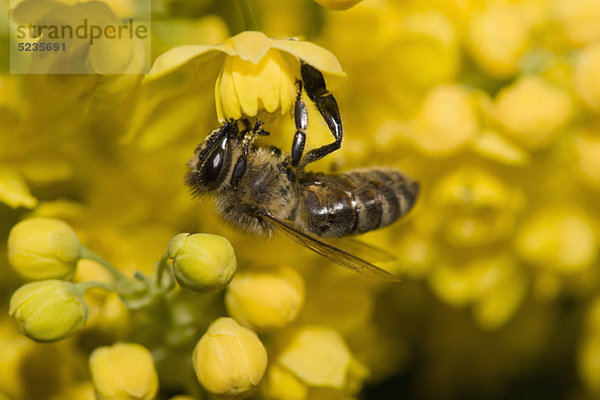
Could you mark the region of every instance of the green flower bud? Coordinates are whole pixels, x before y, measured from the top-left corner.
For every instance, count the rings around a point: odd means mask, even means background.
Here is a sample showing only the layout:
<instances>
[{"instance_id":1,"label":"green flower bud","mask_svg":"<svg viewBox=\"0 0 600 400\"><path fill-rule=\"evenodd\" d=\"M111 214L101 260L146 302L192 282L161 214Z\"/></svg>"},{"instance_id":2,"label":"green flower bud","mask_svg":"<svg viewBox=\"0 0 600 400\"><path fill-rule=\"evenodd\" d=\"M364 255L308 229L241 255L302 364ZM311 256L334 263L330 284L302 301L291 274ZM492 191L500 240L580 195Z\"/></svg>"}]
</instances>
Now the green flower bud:
<instances>
[{"instance_id":1,"label":"green flower bud","mask_svg":"<svg viewBox=\"0 0 600 400\"><path fill-rule=\"evenodd\" d=\"M8 240L8 256L9 262L15 271L22 277L29 280L58 279L67 279L73 275L81 252L81 245L76 234L70 226L60 220L45 218L32 218L20 222L11 229Z\"/></svg>"},{"instance_id":2,"label":"green flower bud","mask_svg":"<svg viewBox=\"0 0 600 400\"><path fill-rule=\"evenodd\" d=\"M81 292L75 285L67 281L55 280L44 280L46 281L33 282L20 287L13 295L10 301L9 314L14 317L20 329L28 336L37 341L44 342L60 340L72 334L81 328L85 322L88 314L88 308Z\"/></svg>"},{"instance_id":3,"label":"green flower bud","mask_svg":"<svg viewBox=\"0 0 600 400\"><path fill-rule=\"evenodd\" d=\"M236 272L237 264L233 248L227 239L221 236L209 234L191 234L183 233L177 235L169 242L168 257L173 260L173 274L181 287L197 292L204 292L221 289L229 283Z\"/></svg>"},{"instance_id":4,"label":"green flower bud","mask_svg":"<svg viewBox=\"0 0 600 400\"><path fill-rule=\"evenodd\" d=\"M98 399L103 400L153 400L158 392L158 378L151 352L142 345L131 343L122 343L107 347L101 347L94 350L90 356L89 363L92 378Z\"/></svg>"}]
</instances>

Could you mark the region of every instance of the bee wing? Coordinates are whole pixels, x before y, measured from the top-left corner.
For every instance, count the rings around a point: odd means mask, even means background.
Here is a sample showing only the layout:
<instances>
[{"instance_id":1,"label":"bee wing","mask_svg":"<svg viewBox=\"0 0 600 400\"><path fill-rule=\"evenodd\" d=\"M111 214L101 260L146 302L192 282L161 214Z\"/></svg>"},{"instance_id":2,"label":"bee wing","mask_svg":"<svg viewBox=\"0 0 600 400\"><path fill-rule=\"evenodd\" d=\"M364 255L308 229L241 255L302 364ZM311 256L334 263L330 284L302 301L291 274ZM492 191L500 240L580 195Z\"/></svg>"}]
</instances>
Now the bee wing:
<instances>
[{"instance_id":1,"label":"bee wing","mask_svg":"<svg viewBox=\"0 0 600 400\"><path fill-rule=\"evenodd\" d=\"M375 246L352 237L340 237L342 238L328 239L319 238L320 240L333 246L341 248L348 252L358 256L372 263L381 262L393 262L399 259L393 254L382 248Z\"/></svg>"},{"instance_id":2,"label":"bee wing","mask_svg":"<svg viewBox=\"0 0 600 400\"><path fill-rule=\"evenodd\" d=\"M333 262L369 277L383 279L390 281L399 281L400 278L382 269L368 261L353 254L345 250L325 242L319 238L308 233L300 231L290 221L282 221L270 215L264 213L261 215L279 229L284 232L297 242ZM369 248L373 249L376 247L354 240Z\"/></svg>"}]
</instances>

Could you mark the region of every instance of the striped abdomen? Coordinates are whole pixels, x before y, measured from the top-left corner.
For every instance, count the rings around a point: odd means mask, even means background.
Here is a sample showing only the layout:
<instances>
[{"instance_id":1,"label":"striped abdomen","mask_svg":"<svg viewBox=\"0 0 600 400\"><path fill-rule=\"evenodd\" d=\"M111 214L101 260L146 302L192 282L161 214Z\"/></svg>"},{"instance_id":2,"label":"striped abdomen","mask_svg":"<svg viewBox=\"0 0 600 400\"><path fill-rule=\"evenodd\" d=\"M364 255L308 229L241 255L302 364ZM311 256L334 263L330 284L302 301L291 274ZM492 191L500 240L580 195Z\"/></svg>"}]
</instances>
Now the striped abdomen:
<instances>
[{"instance_id":1,"label":"striped abdomen","mask_svg":"<svg viewBox=\"0 0 600 400\"><path fill-rule=\"evenodd\" d=\"M417 197L419 190L418 183L396 170L387 168L374 168L370 169L356 170L334 175L310 174L302 179L300 193L301 199L297 216L297 223L309 232L321 237L338 237L362 233L386 226L392 223L411 209Z\"/></svg>"}]
</instances>

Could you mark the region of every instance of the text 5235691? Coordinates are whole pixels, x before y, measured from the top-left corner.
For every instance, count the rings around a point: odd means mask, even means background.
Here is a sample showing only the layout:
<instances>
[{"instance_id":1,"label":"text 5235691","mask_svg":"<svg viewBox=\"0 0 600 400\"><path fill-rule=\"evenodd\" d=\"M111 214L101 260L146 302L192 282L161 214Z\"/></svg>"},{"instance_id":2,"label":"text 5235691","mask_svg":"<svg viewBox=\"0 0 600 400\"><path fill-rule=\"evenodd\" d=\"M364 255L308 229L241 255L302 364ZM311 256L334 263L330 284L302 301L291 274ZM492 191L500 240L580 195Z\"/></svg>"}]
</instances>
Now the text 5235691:
<instances>
[{"instance_id":1,"label":"text 5235691","mask_svg":"<svg viewBox=\"0 0 600 400\"><path fill-rule=\"evenodd\" d=\"M32 51L39 52L50 51L55 52L62 51L66 51L66 46L65 42L55 42L51 43L47 42L25 42L23 43L18 43L17 47L18 51L25 51L27 52Z\"/></svg>"}]
</instances>

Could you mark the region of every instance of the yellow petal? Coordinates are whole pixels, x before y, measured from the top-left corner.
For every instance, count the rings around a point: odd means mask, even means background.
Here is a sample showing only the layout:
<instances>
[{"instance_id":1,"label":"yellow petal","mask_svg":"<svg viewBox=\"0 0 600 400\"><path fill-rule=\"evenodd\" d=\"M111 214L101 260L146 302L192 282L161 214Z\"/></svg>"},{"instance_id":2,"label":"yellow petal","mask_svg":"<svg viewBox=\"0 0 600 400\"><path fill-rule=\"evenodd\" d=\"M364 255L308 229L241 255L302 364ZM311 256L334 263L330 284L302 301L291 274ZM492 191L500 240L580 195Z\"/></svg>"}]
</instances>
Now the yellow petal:
<instances>
[{"instance_id":1,"label":"yellow petal","mask_svg":"<svg viewBox=\"0 0 600 400\"><path fill-rule=\"evenodd\" d=\"M0 202L4 203L13 208L21 206L31 209L37 205L37 199L30 194L27 186L21 175L11 168L0 166Z\"/></svg>"},{"instance_id":2,"label":"yellow petal","mask_svg":"<svg viewBox=\"0 0 600 400\"><path fill-rule=\"evenodd\" d=\"M264 33L255 31L246 31L228 39L221 45L221 49L230 55L236 55L243 60L248 61L254 64L258 64L272 46L273 40L267 37Z\"/></svg>"},{"instance_id":3,"label":"yellow petal","mask_svg":"<svg viewBox=\"0 0 600 400\"><path fill-rule=\"evenodd\" d=\"M294 40L274 40L272 46L272 47L288 53L318 69L321 72L339 76L345 76L345 75L339 62L333 54L327 50L310 42Z\"/></svg>"},{"instance_id":4,"label":"yellow petal","mask_svg":"<svg viewBox=\"0 0 600 400\"><path fill-rule=\"evenodd\" d=\"M238 57L228 57L228 61L231 60L231 74L237 98L229 97L222 93L225 105L237 100L244 114L251 117L256 116L258 111L258 94L262 89L263 85L267 85L271 86L273 76L268 78L260 72L268 61L262 58L261 62L255 65L248 61L243 60Z\"/></svg>"},{"instance_id":5,"label":"yellow petal","mask_svg":"<svg viewBox=\"0 0 600 400\"><path fill-rule=\"evenodd\" d=\"M161 77L175 70L192 61L198 64L217 56L223 51L221 46L205 45L186 45L176 47L160 55L155 61L149 73L145 76L144 81L150 81Z\"/></svg>"},{"instance_id":6,"label":"yellow petal","mask_svg":"<svg viewBox=\"0 0 600 400\"><path fill-rule=\"evenodd\" d=\"M235 89L242 109L244 114L250 116L255 116L259 111L263 109L270 113L276 111L280 105L280 86L282 83L286 86L294 86L294 78L285 61L278 51L274 50L270 50L260 62L255 65L248 61L244 61L238 57L232 57L232 72L235 85ZM286 78L287 76L287 81L281 82L281 76L282 72Z\"/></svg>"},{"instance_id":7,"label":"yellow petal","mask_svg":"<svg viewBox=\"0 0 600 400\"><path fill-rule=\"evenodd\" d=\"M287 63L287 68L280 68L280 83L279 92L280 100L279 98L281 114L283 115L288 112L292 106L295 98L297 89L296 84L296 78L292 71L294 71L290 68L290 64L286 61L286 57L281 57L284 59L281 61Z\"/></svg>"},{"instance_id":8,"label":"yellow petal","mask_svg":"<svg viewBox=\"0 0 600 400\"><path fill-rule=\"evenodd\" d=\"M217 116L219 123L223 124L224 123L226 119L224 115L222 104L221 90L223 69L219 74L218 74L215 86L215 100L216 110Z\"/></svg>"},{"instance_id":9,"label":"yellow petal","mask_svg":"<svg viewBox=\"0 0 600 400\"><path fill-rule=\"evenodd\" d=\"M331 387L340 389L344 387L348 368L351 361L351 354L341 335L331 328L314 326L302 328L294 337L292 341L279 357L279 363L302 381L312 386L321 387Z\"/></svg>"},{"instance_id":10,"label":"yellow petal","mask_svg":"<svg viewBox=\"0 0 600 400\"><path fill-rule=\"evenodd\" d=\"M237 120L241 118L242 114L241 108L235 86L232 70L233 60L236 57L226 57L224 65L218 80L219 86L216 87L216 91L220 91L220 101L224 118Z\"/></svg>"}]
</instances>

